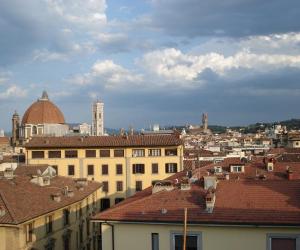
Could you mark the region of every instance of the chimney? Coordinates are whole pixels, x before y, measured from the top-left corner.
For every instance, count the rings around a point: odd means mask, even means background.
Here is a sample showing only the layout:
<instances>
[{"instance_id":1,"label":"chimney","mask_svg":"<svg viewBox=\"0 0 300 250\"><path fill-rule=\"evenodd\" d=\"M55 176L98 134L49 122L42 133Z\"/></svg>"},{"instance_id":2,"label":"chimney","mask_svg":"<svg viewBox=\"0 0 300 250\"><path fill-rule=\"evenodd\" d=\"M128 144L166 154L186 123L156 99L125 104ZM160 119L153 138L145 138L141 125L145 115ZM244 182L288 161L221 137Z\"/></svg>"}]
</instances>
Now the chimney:
<instances>
[{"instance_id":1,"label":"chimney","mask_svg":"<svg viewBox=\"0 0 300 250\"><path fill-rule=\"evenodd\" d=\"M9 179L13 179L14 177L14 172L13 168L6 168L4 171L4 178Z\"/></svg>"},{"instance_id":2,"label":"chimney","mask_svg":"<svg viewBox=\"0 0 300 250\"><path fill-rule=\"evenodd\" d=\"M172 181L165 180L163 181L159 181L155 182L152 188L152 193L156 193L162 191L170 191L174 189L174 187Z\"/></svg>"},{"instance_id":3,"label":"chimney","mask_svg":"<svg viewBox=\"0 0 300 250\"><path fill-rule=\"evenodd\" d=\"M204 189L207 190L210 188L212 188L216 189L217 184L217 180L216 176L203 176L204 182Z\"/></svg>"},{"instance_id":4,"label":"chimney","mask_svg":"<svg viewBox=\"0 0 300 250\"><path fill-rule=\"evenodd\" d=\"M88 184L87 178L79 178L75 179L76 184L82 185L83 186L87 186Z\"/></svg>"},{"instance_id":5,"label":"chimney","mask_svg":"<svg viewBox=\"0 0 300 250\"><path fill-rule=\"evenodd\" d=\"M52 200L57 201L55 202L60 202L61 200L61 195L58 193L53 194L51 196Z\"/></svg>"},{"instance_id":6,"label":"chimney","mask_svg":"<svg viewBox=\"0 0 300 250\"><path fill-rule=\"evenodd\" d=\"M208 213L212 213L214 208L215 200L216 198L215 191L211 186L207 191L206 195L205 195L206 211Z\"/></svg>"},{"instance_id":7,"label":"chimney","mask_svg":"<svg viewBox=\"0 0 300 250\"><path fill-rule=\"evenodd\" d=\"M292 169L290 168L292 167L287 167L287 176L288 180L293 180L294 178L294 174Z\"/></svg>"},{"instance_id":8,"label":"chimney","mask_svg":"<svg viewBox=\"0 0 300 250\"><path fill-rule=\"evenodd\" d=\"M190 190L191 186L189 181L189 177L183 177L181 180L180 185L180 189L183 190Z\"/></svg>"}]
</instances>

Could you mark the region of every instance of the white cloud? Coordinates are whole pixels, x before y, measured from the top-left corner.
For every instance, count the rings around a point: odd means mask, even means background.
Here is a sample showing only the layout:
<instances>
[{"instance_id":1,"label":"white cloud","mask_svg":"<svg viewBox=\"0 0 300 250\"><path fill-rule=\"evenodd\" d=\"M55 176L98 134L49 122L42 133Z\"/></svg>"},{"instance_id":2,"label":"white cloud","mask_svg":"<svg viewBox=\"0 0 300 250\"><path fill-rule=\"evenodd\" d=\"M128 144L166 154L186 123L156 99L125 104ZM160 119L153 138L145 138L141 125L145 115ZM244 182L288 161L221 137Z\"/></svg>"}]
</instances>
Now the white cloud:
<instances>
[{"instance_id":1,"label":"white cloud","mask_svg":"<svg viewBox=\"0 0 300 250\"><path fill-rule=\"evenodd\" d=\"M193 81L197 79L199 75L206 69L210 69L211 70L219 75L225 76L227 72L233 69L245 68L263 72L270 70L274 70L274 68L291 67L300 67L300 55L270 54L256 54L244 49L231 56L226 57L222 54L213 52L200 55L186 54L175 48L167 48L169 49L158 50L145 54L141 61L145 70L146 70L158 76L167 80L178 81Z\"/></svg>"},{"instance_id":2,"label":"white cloud","mask_svg":"<svg viewBox=\"0 0 300 250\"><path fill-rule=\"evenodd\" d=\"M0 100L3 100L11 98L21 98L27 96L27 90L24 89L18 86L13 84L14 85L9 86L7 89L0 93Z\"/></svg>"},{"instance_id":3,"label":"white cloud","mask_svg":"<svg viewBox=\"0 0 300 250\"><path fill-rule=\"evenodd\" d=\"M139 85L143 80L142 75L134 73L125 68L120 65L116 64L111 60L105 60L103 61L97 61L91 68L90 72L86 73L82 75L77 75L72 78L68 80L68 82L79 85L100 84L107 88L112 88L116 89L122 86L135 85Z\"/></svg>"},{"instance_id":4,"label":"white cloud","mask_svg":"<svg viewBox=\"0 0 300 250\"><path fill-rule=\"evenodd\" d=\"M107 20L106 16L105 11L107 7L105 0L84 0L86 1L78 0L63 0L65 1L57 0L46 0L48 7L58 15L70 23L82 26L86 28L96 28L97 25L105 24Z\"/></svg>"},{"instance_id":5,"label":"white cloud","mask_svg":"<svg viewBox=\"0 0 300 250\"><path fill-rule=\"evenodd\" d=\"M5 83L9 80L12 75L13 74L9 71L1 71L0 69L0 85Z\"/></svg>"},{"instance_id":6,"label":"white cloud","mask_svg":"<svg viewBox=\"0 0 300 250\"><path fill-rule=\"evenodd\" d=\"M33 61L39 61L43 62L54 61L65 61L68 59L68 55L65 53L52 52L46 49L41 49L43 50L35 50L33 53Z\"/></svg>"}]
</instances>

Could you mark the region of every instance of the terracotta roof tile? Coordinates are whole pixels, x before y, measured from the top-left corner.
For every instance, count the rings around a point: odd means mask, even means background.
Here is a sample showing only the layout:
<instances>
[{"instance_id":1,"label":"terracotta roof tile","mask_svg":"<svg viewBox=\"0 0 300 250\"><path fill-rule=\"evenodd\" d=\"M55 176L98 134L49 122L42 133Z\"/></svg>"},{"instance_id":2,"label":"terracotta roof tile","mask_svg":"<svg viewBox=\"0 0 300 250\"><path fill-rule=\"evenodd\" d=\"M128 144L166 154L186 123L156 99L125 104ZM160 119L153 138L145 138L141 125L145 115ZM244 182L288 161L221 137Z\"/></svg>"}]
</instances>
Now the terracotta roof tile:
<instances>
[{"instance_id":1,"label":"terracotta roof tile","mask_svg":"<svg viewBox=\"0 0 300 250\"><path fill-rule=\"evenodd\" d=\"M203 224L209 223L220 224L282 225L300 225L300 181L275 180L266 182L261 180L250 181L248 180L234 180L224 181L219 181L216 192L216 201L214 209L211 214L205 211L205 202L204 200L206 192L200 184L193 184L191 190L187 191L176 189L169 191L163 191L153 194L149 188L104 212L97 214L93 219L98 220L143 222L159 222L182 223L183 219L183 209L188 207L188 223ZM166 213L161 212L165 208Z\"/></svg>"},{"instance_id":2,"label":"terracotta roof tile","mask_svg":"<svg viewBox=\"0 0 300 250\"><path fill-rule=\"evenodd\" d=\"M182 145L182 140L176 136L172 135L132 135L128 136L93 136L81 137L77 136L67 137L35 137L30 140L25 146L27 148L62 148L95 147L142 147L146 146L150 147L159 146L175 146Z\"/></svg>"},{"instance_id":3,"label":"terracotta roof tile","mask_svg":"<svg viewBox=\"0 0 300 250\"><path fill-rule=\"evenodd\" d=\"M101 183L88 181L88 185L82 190L77 189L74 179L65 177L58 176L54 177L50 180L51 184L48 186L40 186L30 182L31 177L27 174L31 171L30 167L22 167L30 169L27 173L24 169L15 172L15 177L11 180L3 179L5 178L0 179L0 204L6 207L6 214L0 218L0 223L9 224L18 224L58 209L69 205L84 199L86 197L101 187ZM60 193L65 186L74 191L74 196L72 197L61 195L61 201L59 202L52 200L51 195L58 192ZM37 165L34 169L37 170Z\"/></svg>"},{"instance_id":4,"label":"terracotta roof tile","mask_svg":"<svg viewBox=\"0 0 300 250\"><path fill-rule=\"evenodd\" d=\"M39 100L35 102L25 111L22 121L22 124L46 124L44 123L64 124L65 120L63 114L60 110L55 104L48 100Z\"/></svg>"}]
</instances>

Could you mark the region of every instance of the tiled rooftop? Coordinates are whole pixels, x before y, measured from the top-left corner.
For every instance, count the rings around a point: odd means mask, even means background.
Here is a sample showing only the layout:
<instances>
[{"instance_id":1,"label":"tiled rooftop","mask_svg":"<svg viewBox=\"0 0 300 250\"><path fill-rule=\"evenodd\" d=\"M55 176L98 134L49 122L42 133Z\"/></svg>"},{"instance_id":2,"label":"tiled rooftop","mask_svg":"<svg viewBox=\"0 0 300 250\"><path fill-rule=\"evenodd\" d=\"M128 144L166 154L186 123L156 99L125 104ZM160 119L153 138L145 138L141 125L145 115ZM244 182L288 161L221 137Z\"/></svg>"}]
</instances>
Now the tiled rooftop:
<instances>
[{"instance_id":1,"label":"tiled rooftop","mask_svg":"<svg viewBox=\"0 0 300 250\"><path fill-rule=\"evenodd\" d=\"M188 223L201 224L237 224L260 225L284 225L288 226L295 225L300 226L300 173L300 164L296 162L288 165L293 169L294 179L288 181L285 163L275 163L274 172L268 172L261 158L257 158L254 162L245 164L245 173L231 173L228 181L217 174L218 184L215 192L216 196L216 200L212 214L208 213L205 208L205 196L207 192L203 187L203 176L206 176L208 171L214 168L214 164L193 171L193 176L198 180L191 185L191 190L180 190L178 187L170 191L162 191L152 194L152 188L150 187L132 197L104 212L98 214L93 218L97 220L143 222L157 222L182 223L184 208L188 208ZM232 163L238 163L237 159L231 159L223 162L224 169ZM174 180L186 175L182 172L168 178ZM263 180L257 173L267 175ZM163 214L162 210L167 211Z\"/></svg>"},{"instance_id":2,"label":"tiled rooftop","mask_svg":"<svg viewBox=\"0 0 300 250\"><path fill-rule=\"evenodd\" d=\"M18 224L69 205L84 199L86 197L101 187L101 183L88 181L88 185L84 186L82 190L78 190L76 182L72 178L57 176L53 177L50 181L50 186L40 186L30 182L32 174L37 174L37 170L39 169L43 172L46 166L33 166L32 168L29 166L20 167L14 172L15 176L13 179L9 180L2 177L0 180L0 206L4 207L6 212L4 216L0 216L0 223L5 224ZM67 186L74 192L74 197L69 197L62 194L62 189ZM50 196L56 193L61 193L61 201L59 202L54 201Z\"/></svg>"},{"instance_id":3,"label":"tiled rooftop","mask_svg":"<svg viewBox=\"0 0 300 250\"><path fill-rule=\"evenodd\" d=\"M58 148L93 147L142 147L146 146L150 147L159 146L177 146L183 143L181 139L174 135L130 135L128 136L93 136L81 137L77 136L67 137L35 137L30 140L25 146L27 148Z\"/></svg>"}]
</instances>

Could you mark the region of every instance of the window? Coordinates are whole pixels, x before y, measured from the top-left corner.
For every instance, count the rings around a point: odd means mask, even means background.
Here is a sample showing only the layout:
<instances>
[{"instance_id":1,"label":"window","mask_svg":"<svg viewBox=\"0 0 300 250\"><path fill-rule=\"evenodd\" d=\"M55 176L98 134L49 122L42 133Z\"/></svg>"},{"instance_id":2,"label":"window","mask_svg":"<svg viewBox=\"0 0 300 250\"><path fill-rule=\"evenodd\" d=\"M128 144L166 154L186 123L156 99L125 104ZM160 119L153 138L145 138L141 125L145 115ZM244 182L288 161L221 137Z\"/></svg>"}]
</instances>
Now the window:
<instances>
[{"instance_id":1,"label":"window","mask_svg":"<svg viewBox=\"0 0 300 250\"><path fill-rule=\"evenodd\" d=\"M102 198L100 201L100 210L103 211L109 208L110 206L110 199L106 198Z\"/></svg>"},{"instance_id":2,"label":"window","mask_svg":"<svg viewBox=\"0 0 300 250\"><path fill-rule=\"evenodd\" d=\"M83 214L82 211L82 204L80 204L79 207L79 217L81 218Z\"/></svg>"},{"instance_id":3,"label":"window","mask_svg":"<svg viewBox=\"0 0 300 250\"><path fill-rule=\"evenodd\" d=\"M63 236L63 246L64 248L62 249L66 250L70 250L70 235L65 235L67 236Z\"/></svg>"},{"instance_id":4,"label":"window","mask_svg":"<svg viewBox=\"0 0 300 250\"><path fill-rule=\"evenodd\" d=\"M87 166L88 170L87 168L88 171L88 175L94 175L94 165L89 165Z\"/></svg>"},{"instance_id":5,"label":"window","mask_svg":"<svg viewBox=\"0 0 300 250\"><path fill-rule=\"evenodd\" d=\"M32 134L35 135L37 134L37 128L38 127L34 126L32 128Z\"/></svg>"},{"instance_id":6,"label":"window","mask_svg":"<svg viewBox=\"0 0 300 250\"><path fill-rule=\"evenodd\" d=\"M149 149L148 151L148 155L151 156L161 156L161 149Z\"/></svg>"},{"instance_id":7,"label":"window","mask_svg":"<svg viewBox=\"0 0 300 250\"><path fill-rule=\"evenodd\" d=\"M79 225L79 242L82 243L83 243L83 225Z\"/></svg>"},{"instance_id":8,"label":"window","mask_svg":"<svg viewBox=\"0 0 300 250\"><path fill-rule=\"evenodd\" d=\"M90 235L90 222L88 218L86 220L86 229L87 235Z\"/></svg>"},{"instance_id":9,"label":"window","mask_svg":"<svg viewBox=\"0 0 300 250\"><path fill-rule=\"evenodd\" d=\"M186 250L200 250L201 248L201 234L188 234L186 237ZM183 248L183 235L179 233L173 233L171 237L172 237L172 250L182 250Z\"/></svg>"},{"instance_id":10,"label":"window","mask_svg":"<svg viewBox=\"0 0 300 250\"><path fill-rule=\"evenodd\" d=\"M133 149L132 152L132 157L144 157L145 155L145 150L143 149Z\"/></svg>"},{"instance_id":11,"label":"window","mask_svg":"<svg viewBox=\"0 0 300 250\"><path fill-rule=\"evenodd\" d=\"M116 190L119 192L123 191L123 182L121 181L117 181L116 184Z\"/></svg>"},{"instance_id":12,"label":"window","mask_svg":"<svg viewBox=\"0 0 300 250\"><path fill-rule=\"evenodd\" d=\"M268 234L267 237L268 237L267 246L267 250L283 250L281 249L288 250L295 250L299 249L299 245L300 235L294 234L289 235L281 234Z\"/></svg>"},{"instance_id":13,"label":"window","mask_svg":"<svg viewBox=\"0 0 300 250\"><path fill-rule=\"evenodd\" d=\"M142 181L136 181L136 189L137 193L138 191L142 191Z\"/></svg>"},{"instance_id":14,"label":"window","mask_svg":"<svg viewBox=\"0 0 300 250\"><path fill-rule=\"evenodd\" d=\"M177 148L172 148L174 149L165 149L165 155L168 156L177 156Z\"/></svg>"},{"instance_id":15,"label":"window","mask_svg":"<svg viewBox=\"0 0 300 250\"><path fill-rule=\"evenodd\" d=\"M61 151L48 151L48 158L61 158Z\"/></svg>"},{"instance_id":16,"label":"window","mask_svg":"<svg viewBox=\"0 0 300 250\"><path fill-rule=\"evenodd\" d=\"M86 211L88 214L89 210L89 198L87 198L86 201Z\"/></svg>"},{"instance_id":17,"label":"window","mask_svg":"<svg viewBox=\"0 0 300 250\"><path fill-rule=\"evenodd\" d=\"M26 243L31 242L32 242L33 238L33 223L30 223L26 225Z\"/></svg>"},{"instance_id":18,"label":"window","mask_svg":"<svg viewBox=\"0 0 300 250\"><path fill-rule=\"evenodd\" d=\"M55 165L50 166L54 169L55 169L56 173L57 176L58 174L58 167L59 166Z\"/></svg>"},{"instance_id":19,"label":"window","mask_svg":"<svg viewBox=\"0 0 300 250\"><path fill-rule=\"evenodd\" d=\"M143 174L145 173L145 169L144 164L133 164L133 174L140 173L138 174Z\"/></svg>"},{"instance_id":20,"label":"window","mask_svg":"<svg viewBox=\"0 0 300 250\"><path fill-rule=\"evenodd\" d=\"M91 158L96 157L96 150L86 150L85 153L87 158Z\"/></svg>"},{"instance_id":21,"label":"window","mask_svg":"<svg viewBox=\"0 0 300 250\"><path fill-rule=\"evenodd\" d=\"M108 175L108 165L106 164L104 165L102 165L102 175Z\"/></svg>"},{"instance_id":22,"label":"window","mask_svg":"<svg viewBox=\"0 0 300 250\"><path fill-rule=\"evenodd\" d=\"M114 157L124 157L124 150L122 149L115 149L114 152Z\"/></svg>"},{"instance_id":23,"label":"window","mask_svg":"<svg viewBox=\"0 0 300 250\"><path fill-rule=\"evenodd\" d=\"M159 234L157 233L152 233L151 236L152 248L150 249L155 250L159 250Z\"/></svg>"},{"instance_id":24,"label":"window","mask_svg":"<svg viewBox=\"0 0 300 250\"><path fill-rule=\"evenodd\" d=\"M123 173L123 171L122 164L117 164L116 167L116 174L119 175Z\"/></svg>"},{"instance_id":25,"label":"window","mask_svg":"<svg viewBox=\"0 0 300 250\"><path fill-rule=\"evenodd\" d=\"M75 169L74 165L68 165L68 175L75 175Z\"/></svg>"},{"instance_id":26,"label":"window","mask_svg":"<svg viewBox=\"0 0 300 250\"><path fill-rule=\"evenodd\" d=\"M168 173L176 173L177 171L177 163L166 163L165 166L165 172Z\"/></svg>"},{"instance_id":27,"label":"window","mask_svg":"<svg viewBox=\"0 0 300 250\"><path fill-rule=\"evenodd\" d=\"M32 151L32 157L33 159L40 158L44 158L44 151Z\"/></svg>"},{"instance_id":28,"label":"window","mask_svg":"<svg viewBox=\"0 0 300 250\"><path fill-rule=\"evenodd\" d=\"M52 215L48 216L46 218L46 234L48 234L52 232Z\"/></svg>"},{"instance_id":29,"label":"window","mask_svg":"<svg viewBox=\"0 0 300 250\"><path fill-rule=\"evenodd\" d=\"M102 149L104 150L100 150L100 157L110 157L110 150L108 149Z\"/></svg>"},{"instance_id":30,"label":"window","mask_svg":"<svg viewBox=\"0 0 300 250\"><path fill-rule=\"evenodd\" d=\"M107 181L103 181L102 183L103 187L102 188L103 192L108 192L109 188L108 186L108 182Z\"/></svg>"},{"instance_id":31,"label":"window","mask_svg":"<svg viewBox=\"0 0 300 250\"><path fill-rule=\"evenodd\" d=\"M70 217L70 213L69 209L64 209L63 212L63 224L64 226L69 225L70 221L69 222Z\"/></svg>"},{"instance_id":32,"label":"window","mask_svg":"<svg viewBox=\"0 0 300 250\"><path fill-rule=\"evenodd\" d=\"M244 166L237 166L231 165L230 168L231 172L237 173L244 172L243 169L244 171Z\"/></svg>"},{"instance_id":33,"label":"window","mask_svg":"<svg viewBox=\"0 0 300 250\"><path fill-rule=\"evenodd\" d=\"M115 204L117 204L123 201L125 199L123 198L115 198Z\"/></svg>"},{"instance_id":34,"label":"window","mask_svg":"<svg viewBox=\"0 0 300 250\"><path fill-rule=\"evenodd\" d=\"M158 174L158 164L156 163L152 163L152 174Z\"/></svg>"},{"instance_id":35,"label":"window","mask_svg":"<svg viewBox=\"0 0 300 250\"><path fill-rule=\"evenodd\" d=\"M77 158L78 154L77 150L66 150L65 153L65 158Z\"/></svg>"}]
</instances>

